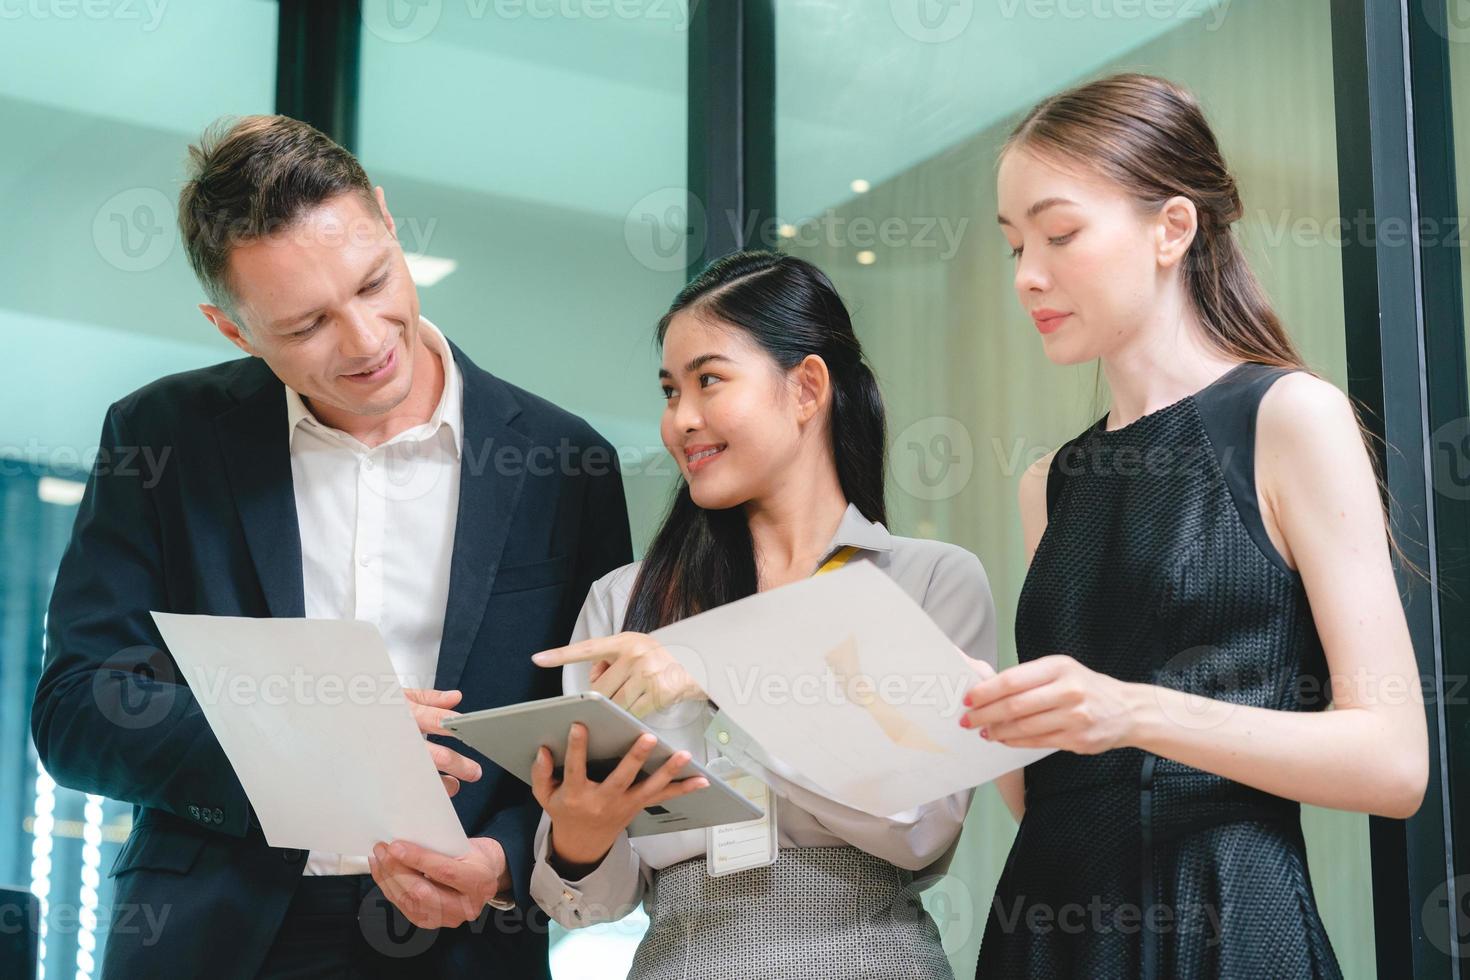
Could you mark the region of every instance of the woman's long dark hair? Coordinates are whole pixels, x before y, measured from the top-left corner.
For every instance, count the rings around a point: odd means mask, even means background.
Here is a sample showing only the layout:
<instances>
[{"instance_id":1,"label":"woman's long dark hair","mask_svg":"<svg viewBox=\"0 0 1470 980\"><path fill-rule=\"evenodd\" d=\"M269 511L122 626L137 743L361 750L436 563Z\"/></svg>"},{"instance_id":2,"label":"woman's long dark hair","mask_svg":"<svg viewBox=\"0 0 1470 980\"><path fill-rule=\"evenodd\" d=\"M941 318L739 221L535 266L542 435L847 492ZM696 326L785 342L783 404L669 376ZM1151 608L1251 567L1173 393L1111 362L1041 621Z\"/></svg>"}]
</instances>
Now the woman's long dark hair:
<instances>
[{"instance_id":1,"label":"woman's long dark hair","mask_svg":"<svg viewBox=\"0 0 1470 980\"><path fill-rule=\"evenodd\" d=\"M673 317L682 312L698 313L724 326L742 330L772 357L782 371L797 367L809 354L823 358L833 385L829 428L838 478L846 499L871 521L886 522L884 482L886 443L885 412L875 377L866 362L846 308L829 278L814 265L798 258L769 251L745 251L716 260L680 292L656 327L661 347ZM694 504L686 481L680 481L669 513L644 558L630 598L624 629L642 633L756 593L758 582L753 543L744 506L711 511Z\"/></svg>"}]
</instances>

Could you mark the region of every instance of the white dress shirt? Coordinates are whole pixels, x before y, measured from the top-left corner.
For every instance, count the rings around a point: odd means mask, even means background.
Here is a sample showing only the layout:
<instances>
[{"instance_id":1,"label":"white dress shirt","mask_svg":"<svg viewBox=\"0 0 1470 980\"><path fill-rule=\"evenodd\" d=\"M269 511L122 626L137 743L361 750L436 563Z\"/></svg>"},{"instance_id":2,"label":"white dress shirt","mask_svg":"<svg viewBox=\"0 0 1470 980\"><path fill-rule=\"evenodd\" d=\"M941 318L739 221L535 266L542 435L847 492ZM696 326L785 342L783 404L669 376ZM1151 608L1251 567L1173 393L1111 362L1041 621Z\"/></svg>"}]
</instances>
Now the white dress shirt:
<instances>
[{"instance_id":1,"label":"white dress shirt","mask_svg":"<svg viewBox=\"0 0 1470 980\"><path fill-rule=\"evenodd\" d=\"M888 817L876 817L828 799L816 785L766 752L705 699L699 712L679 704L643 720L675 749L686 749L701 763L708 761L711 739L726 758L763 779L780 799L775 809L779 842L782 847L851 845L905 869L938 875L948 867L974 792L967 790ZM870 561L909 593L953 642L970 656L995 666L997 658L994 603L986 574L976 555L949 543L893 536L881 524L869 521L850 504L819 566L844 546L859 548L852 561ZM575 928L621 918L639 904L656 870L706 853L705 830L663 833L631 840L624 831L600 864L580 880L564 880L548 860L549 819L544 813L533 842L534 863L530 889L533 899L564 928ZM639 562L615 570L594 583L574 629L572 642L620 633ZM563 688L568 694L590 690L590 663L563 667Z\"/></svg>"},{"instance_id":2,"label":"white dress shirt","mask_svg":"<svg viewBox=\"0 0 1470 980\"><path fill-rule=\"evenodd\" d=\"M373 448L316 419L297 392L286 388L291 467L302 553L305 614L308 618L353 619L375 623L382 635L402 687L433 688L445 618L458 504L463 416L463 382L444 336L426 319L420 318L420 336L442 363L444 378L442 395L430 419ZM369 874L366 856L310 852L304 874Z\"/></svg>"}]
</instances>

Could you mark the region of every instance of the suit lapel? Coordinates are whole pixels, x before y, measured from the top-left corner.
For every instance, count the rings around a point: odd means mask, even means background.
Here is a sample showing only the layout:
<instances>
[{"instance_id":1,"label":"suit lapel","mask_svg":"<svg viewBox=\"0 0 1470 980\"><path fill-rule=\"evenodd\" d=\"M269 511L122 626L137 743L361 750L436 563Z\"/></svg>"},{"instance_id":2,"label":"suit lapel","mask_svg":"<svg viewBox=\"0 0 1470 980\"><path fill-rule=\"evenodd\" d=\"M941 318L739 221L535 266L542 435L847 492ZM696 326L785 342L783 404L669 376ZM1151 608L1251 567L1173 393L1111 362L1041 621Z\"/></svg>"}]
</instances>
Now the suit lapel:
<instances>
[{"instance_id":1,"label":"suit lapel","mask_svg":"<svg viewBox=\"0 0 1470 980\"><path fill-rule=\"evenodd\" d=\"M450 346L464 382L461 472L449 591L435 684L439 690L456 689L485 613L490 591L501 560L523 485L530 438L507 425L520 410L501 382L475 366L452 342Z\"/></svg>"},{"instance_id":2,"label":"suit lapel","mask_svg":"<svg viewBox=\"0 0 1470 980\"><path fill-rule=\"evenodd\" d=\"M243 381L260 380L258 371L268 376L233 407L215 419L226 470L251 557L272 617L304 617L304 591L301 547L286 429L287 418L283 385L265 368L250 364L242 374Z\"/></svg>"},{"instance_id":3,"label":"suit lapel","mask_svg":"<svg viewBox=\"0 0 1470 980\"><path fill-rule=\"evenodd\" d=\"M507 425L520 410L499 381L478 368L450 343L464 383L461 474L449 591L435 685L440 690L456 688L482 622L521 492L531 439ZM285 397L281 383L270 374L257 385L241 385L248 390L236 405L215 419L226 470L251 557L272 617L304 617L304 595L301 546L287 437ZM248 371L245 380L262 380Z\"/></svg>"}]
</instances>

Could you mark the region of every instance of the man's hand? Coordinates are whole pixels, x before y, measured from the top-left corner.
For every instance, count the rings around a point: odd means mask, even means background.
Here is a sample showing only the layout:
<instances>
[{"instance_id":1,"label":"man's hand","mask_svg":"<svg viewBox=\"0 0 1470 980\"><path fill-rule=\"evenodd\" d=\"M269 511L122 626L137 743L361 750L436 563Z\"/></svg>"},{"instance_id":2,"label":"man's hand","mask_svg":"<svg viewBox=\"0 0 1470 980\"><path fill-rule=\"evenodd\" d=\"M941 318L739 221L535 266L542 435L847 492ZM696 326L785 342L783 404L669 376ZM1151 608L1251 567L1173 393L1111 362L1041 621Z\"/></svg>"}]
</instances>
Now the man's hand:
<instances>
[{"instance_id":1,"label":"man's hand","mask_svg":"<svg viewBox=\"0 0 1470 980\"><path fill-rule=\"evenodd\" d=\"M453 928L476 919L491 900L511 890L511 878L500 842L490 838L470 838L471 850L462 858L453 858L405 841L377 844L368 860L372 876L386 897L415 925L422 928Z\"/></svg>"},{"instance_id":2,"label":"man's hand","mask_svg":"<svg viewBox=\"0 0 1470 980\"><path fill-rule=\"evenodd\" d=\"M452 732L442 728L442 720L459 714L452 709L461 701L462 693L456 690L444 691L405 688L404 693L419 729L425 735L440 735L454 737ZM447 747L432 742L427 745L449 796L453 796L458 792L461 782L473 782L481 778L482 770L477 763Z\"/></svg>"}]
</instances>

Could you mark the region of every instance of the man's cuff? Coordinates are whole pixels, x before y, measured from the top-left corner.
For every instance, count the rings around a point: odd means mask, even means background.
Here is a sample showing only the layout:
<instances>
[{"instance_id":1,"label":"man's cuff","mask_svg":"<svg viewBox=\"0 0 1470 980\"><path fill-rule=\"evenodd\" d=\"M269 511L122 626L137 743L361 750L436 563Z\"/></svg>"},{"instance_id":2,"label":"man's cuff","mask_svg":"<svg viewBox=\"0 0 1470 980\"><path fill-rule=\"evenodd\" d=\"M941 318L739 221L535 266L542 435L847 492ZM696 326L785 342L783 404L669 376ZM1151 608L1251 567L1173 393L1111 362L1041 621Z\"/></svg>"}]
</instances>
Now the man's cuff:
<instances>
[{"instance_id":1,"label":"man's cuff","mask_svg":"<svg viewBox=\"0 0 1470 980\"><path fill-rule=\"evenodd\" d=\"M203 828L237 838L249 837L253 829L258 829L263 838L264 833L245 792L230 770L228 783L211 787L201 786L196 794L170 808L175 815Z\"/></svg>"},{"instance_id":2,"label":"man's cuff","mask_svg":"<svg viewBox=\"0 0 1470 980\"><path fill-rule=\"evenodd\" d=\"M511 891L499 893L491 903L495 908L509 908L519 905L529 908L532 902L530 894L530 882L532 861L531 842L540 810L533 805L518 805L504 808L475 836L492 838L501 845L511 882ZM502 907L501 901L508 903Z\"/></svg>"}]
</instances>

